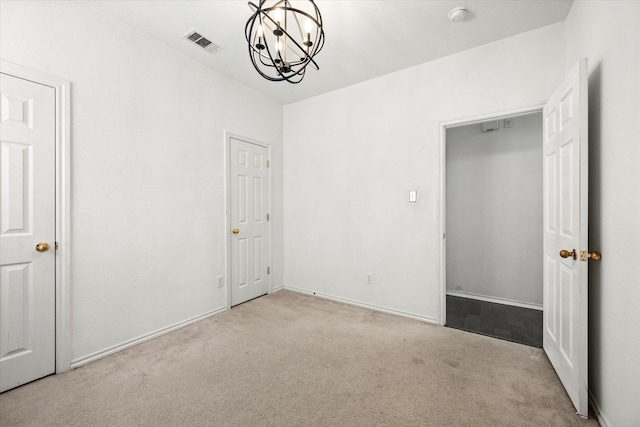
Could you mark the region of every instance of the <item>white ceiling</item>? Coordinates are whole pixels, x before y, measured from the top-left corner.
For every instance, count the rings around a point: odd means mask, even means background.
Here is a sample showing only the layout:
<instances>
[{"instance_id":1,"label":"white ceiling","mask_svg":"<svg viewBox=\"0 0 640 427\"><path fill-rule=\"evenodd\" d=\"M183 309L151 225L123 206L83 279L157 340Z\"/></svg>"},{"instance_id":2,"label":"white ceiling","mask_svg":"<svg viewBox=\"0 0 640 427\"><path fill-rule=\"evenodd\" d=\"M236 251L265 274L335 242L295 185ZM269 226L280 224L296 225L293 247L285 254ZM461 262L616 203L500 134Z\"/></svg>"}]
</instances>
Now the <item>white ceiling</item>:
<instances>
[{"instance_id":1,"label":"white ceiling","mask_svg":"<svg viewBox=\"0 0 640 427\"><path fill-rule=\"evenodd\" d=\"M309 69L303 81L295 85L285 82L271 82L260 77L251 64L244 34L245 24L251 13L246 0L183 1L88 1L90 6L127 23L204 64L262 93L283 104L287 104L357 83L517 34L565 20L574 0L383 0L317 0L324 24L326 40L324 48L315 58L321 70ZM195 29L211 40L224 46L224 50L213 55L185 40L183 36L191 29ZM452 24L448 18L449 11L458 6L465 6L469 12L466 21ZM519 52L504 52L504 54L517 56Z\"/></svg>"}]
</instances>

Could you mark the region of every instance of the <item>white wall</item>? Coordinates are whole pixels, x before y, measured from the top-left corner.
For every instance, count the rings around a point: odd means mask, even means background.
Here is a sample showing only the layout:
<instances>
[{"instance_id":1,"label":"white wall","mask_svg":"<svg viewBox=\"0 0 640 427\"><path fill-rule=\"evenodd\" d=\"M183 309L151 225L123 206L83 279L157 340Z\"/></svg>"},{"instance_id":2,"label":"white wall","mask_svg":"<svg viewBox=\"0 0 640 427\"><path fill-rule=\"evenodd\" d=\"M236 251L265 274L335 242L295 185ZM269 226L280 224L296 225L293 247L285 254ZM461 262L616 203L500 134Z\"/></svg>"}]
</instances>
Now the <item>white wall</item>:
<instances>
[{"instance_id":1,"label":"white wall","mask_svg":"<svg viewBox=\"0 0 640 427\"><path fill-rule=\"evenodd\" d=\"M71 276L72 358L75 362L135 338L226 306L225 291L216 287L216 276L225 274L225 130L273 145L273 286L282 284L282 150L282 106L235 82L119 22L74 2L2 2L0 49L3 60L68 79L72 84L72 272Z\"/></svg>"},{"instance_id":2,"label":"white wall","mask_svg":"<svg viewBox=\"0 0 640 427\"><path fill-rule=\"evenodd\" d=\"M590 264L589 321L590 359L590 390L600 410L605 425L625 427L640 425L640 413L637 408L640 394L640 278L640 264L636 258L640 236L640 47L640 1L575 1L566 22L566 71L570 69L579 57L587 57L589 62L589 94L590 194L590 249L602 251L602 261Z\"/></svg>"},{"instance_id":3,"label":"white wall","mask_svg":"<svg viewBox=\"0 0 640 427\"><path fill-rule=\"evenodd\" d=\"M544 102L579 56L590 60L591 247L602 251L603 259L590 267L590 387L605 422L617 426L636 425L639 420L635 405L640 389L640 312L635 305L640 299L640 265L632 258L640 238L640 182L639 31L640 2L575 1L566 24L558 24L461 53L285 107L285 253L282 259L282 189L281 112L277 104L127 27L75 3L2 1L0 5L0 59L65 78L72 82L72 256L72 357L74 361L134 338L224 306L225 296L213 283L215 276L224 273L224 130L273 144L274 286L281 284L284 261L287 266L285 284L434 320L438 315L439 181L439 122ZM407 203L409 189L419 190L417 204ZM374 273L374 285L365 285L365 273Z\"/></svg>"},{"instance_id":4,"label":"white wall","mask_svg":"<svg viewBox=\"0 0 640 427\"><path fill-rule=\"evenodd\" d=\"M564 69L564 24L557 24L378 78L327 94L285 106L284 110L285 286L319 293L432 320L438 319L440 298L439 261L440 122L537 104L547 99L561 80ZM418 203L408 203L408 191L418 189ZM374 285L366 284L366 273L374 273Z\"/></svg>"},{"instance_id":5,"label":"white wall","mask_svg":"<svg viewBox=\"0 0 640 427\"><path fill-rule=\"evenodd\" d=\"M504 120L499 120L500 130L482 133L480 123L447 129L446 137L446 215L447 247L446 268L447 292L451 291L513 302L542 306L542 253L542 113L536 113L512 118L512 127L504 128Z\"/></svg>"}]
</instances>

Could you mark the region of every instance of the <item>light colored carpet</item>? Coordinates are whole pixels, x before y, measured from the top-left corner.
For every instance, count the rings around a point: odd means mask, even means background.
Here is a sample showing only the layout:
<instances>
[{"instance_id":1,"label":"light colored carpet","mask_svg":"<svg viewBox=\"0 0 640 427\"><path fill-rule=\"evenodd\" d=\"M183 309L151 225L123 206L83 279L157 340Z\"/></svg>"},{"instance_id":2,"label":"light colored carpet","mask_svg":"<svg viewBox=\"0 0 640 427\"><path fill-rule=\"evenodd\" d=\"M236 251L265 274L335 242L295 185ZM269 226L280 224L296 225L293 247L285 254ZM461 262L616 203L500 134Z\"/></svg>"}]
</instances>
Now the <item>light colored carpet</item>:
<instances>
[{"instance_id":1,"label":"light colored carpet","mask_svg":"<svg viewBox=\"0 0 640 427\"><path fill-rule=\"evenodd\" d=\"M345 426L597 426L596 419L584 420L577 416L570 401L542 350L522 345L371 311L310 296L281 291L252 301L219 315L63 374L39 380L0 395L0 424L41 426Z\"/></svg>"}]
</instances>

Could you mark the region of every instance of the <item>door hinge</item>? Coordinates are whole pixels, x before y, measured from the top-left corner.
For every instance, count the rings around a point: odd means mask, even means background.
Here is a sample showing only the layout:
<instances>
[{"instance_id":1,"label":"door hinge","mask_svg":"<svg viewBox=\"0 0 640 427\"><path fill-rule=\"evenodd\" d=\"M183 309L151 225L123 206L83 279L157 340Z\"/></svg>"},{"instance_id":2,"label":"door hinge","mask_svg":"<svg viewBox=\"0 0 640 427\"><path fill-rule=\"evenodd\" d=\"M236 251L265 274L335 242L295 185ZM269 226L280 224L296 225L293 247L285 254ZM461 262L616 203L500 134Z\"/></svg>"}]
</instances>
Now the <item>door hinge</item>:
<instances>
[{"instance_id":1,"label":"door hinge","mask_svg":"<svg viewBox=\"0 0 640 427\"><path fill-rule=\"evenodd\" d=\"M270 267L267 267L267 274L270 274Z\"/></svg>"},{"instance_id":2,"label":"door hinge","mask_svg":"<svg viewBox=\"0 0 640 427\"><path fill-rule=\"evenodd\" d=\"M266 162L266 167L269 168L270 166L270 162L268 159Z\"/></svg>"},{"instance_id":3,"label":"door hinge","mask_svg":"<svg viewBox=\"0 0 640 427\"><path fill-rule=\"evenodd\" d=\"M270 215L268 212L266 217L267 219L267 221L270 221Z\"/></svg>"},{"instance_id":4,"label":"door hinge","mask_svg":"<svg viewBox=\"0 0 640 427\"><path fill-rule=\"evenodd\" d=\"M59 246L58 242L56 240L55 245L55 250L58 250Z\"/></svg>"}]
</instances>

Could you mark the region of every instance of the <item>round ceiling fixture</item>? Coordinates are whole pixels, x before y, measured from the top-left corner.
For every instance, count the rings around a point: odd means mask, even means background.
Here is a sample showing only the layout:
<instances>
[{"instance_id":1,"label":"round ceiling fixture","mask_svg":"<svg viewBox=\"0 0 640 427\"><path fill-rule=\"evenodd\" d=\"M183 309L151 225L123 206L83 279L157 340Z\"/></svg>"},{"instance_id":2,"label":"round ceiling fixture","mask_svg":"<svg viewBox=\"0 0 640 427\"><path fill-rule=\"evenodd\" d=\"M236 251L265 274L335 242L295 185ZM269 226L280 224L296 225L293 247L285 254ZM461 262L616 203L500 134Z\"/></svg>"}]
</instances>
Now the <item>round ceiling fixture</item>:
<instances>
[{"instance_id":1,"label":"round ceiling fixture","mask_svg":"<svg viewBox=\"0 0 640 427\"><path fill-rule=\"evenodd\" d=\"M259 0L258 5L248 1L252 14L245 26L245 32L250 57L254 67L261 76L270 81L287 81L291 83L298 83L303 79L307 65L317 70L319 68L314 58L322 48L324 44L324 32L321 14L314 0Z\"/></svg>"},{"instance_id":2,"label":"round ceiling fixture","mask_svg":"<svg viewBox=\"0 0 640 427\"><path fill-rule=\"evenodd\" d=\"M459 22L463 21L466 17L467 13L467 11L465 7L457 7L455 8L449 12L448 16L451 22Z\"/></svg>"}]
</instances>

